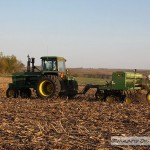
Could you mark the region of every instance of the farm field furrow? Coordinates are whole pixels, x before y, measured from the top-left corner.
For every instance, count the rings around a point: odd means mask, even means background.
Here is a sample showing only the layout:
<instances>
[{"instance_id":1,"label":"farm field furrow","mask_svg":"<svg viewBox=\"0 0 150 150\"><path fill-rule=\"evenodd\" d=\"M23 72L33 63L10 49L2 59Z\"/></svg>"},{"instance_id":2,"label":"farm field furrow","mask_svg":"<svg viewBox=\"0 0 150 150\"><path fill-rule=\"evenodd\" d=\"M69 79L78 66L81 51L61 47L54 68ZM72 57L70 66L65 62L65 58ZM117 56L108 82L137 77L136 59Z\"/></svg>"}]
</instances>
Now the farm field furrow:
<instances>
[{"instance_id":1,"label":"farm field furrow","mask_svg":"<svg viewBox=\"0 0 150 150\"><path fill-rule=\"evenodd\" d=\"M60 98L55 100L42 100L35 97L30 98L32 99L20 99L22 98L12 99L6 98L5 94L8 84L12 80L9 78L2 78L1 76L0 81L0 149L25 149L92 149L138 149L145 150L149 148L148 146L111 146L111 136L150 136L150 103L145 99L145 95L138 96L136 101L131 104L119 103L116 102L112 103L102 102L94 100L78 99L72 99L68 100L64 98Z\"/></svg>"}]
</instances>

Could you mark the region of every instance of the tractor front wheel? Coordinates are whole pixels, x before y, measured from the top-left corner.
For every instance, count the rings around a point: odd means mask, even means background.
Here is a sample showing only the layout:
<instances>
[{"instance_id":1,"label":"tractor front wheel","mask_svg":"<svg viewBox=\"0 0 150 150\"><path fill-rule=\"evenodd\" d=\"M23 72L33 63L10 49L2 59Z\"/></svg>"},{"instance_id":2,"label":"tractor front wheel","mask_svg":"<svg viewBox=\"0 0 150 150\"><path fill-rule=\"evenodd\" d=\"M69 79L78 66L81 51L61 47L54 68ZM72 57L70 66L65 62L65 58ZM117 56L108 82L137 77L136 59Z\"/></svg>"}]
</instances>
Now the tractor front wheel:
<instances>
[{"instance_id":1,"label":"tractor front wheel","mask_svg":"<svg viewBox=\"0 0 150 150\"><path fill-rule=\"evenodd\" d=\"M39 80L38 84L37 85L37 94L40 98L47 99L54 99L58 97L60 92L61 87L60 84L59 80L58 80L57 76L48 75L50 76L45 76Z\"/></svg>"},{"instance_id":2,"label":"tractor front wheel","mask_svg":"<svg viewBox=\"0 0 150 150\"><path fill-rule=\"evenodd\" d=\"M20 96L23 98L30 98L31 96L31 90L28 88L23 88L25 89L21 89L20 92Z\"/></svg>"},{"instance_id":3,"label":"tractor front wheel","mask_svg":"<svg viewBox=\"0 0 150 150\"><path fill-rule=\"evenodd\" d=\"M7 99L8 98L17 98L19 94L18 95L18 90L16 90L12 88L9 87L6 92Z\"/></svg>"}]
</instances>

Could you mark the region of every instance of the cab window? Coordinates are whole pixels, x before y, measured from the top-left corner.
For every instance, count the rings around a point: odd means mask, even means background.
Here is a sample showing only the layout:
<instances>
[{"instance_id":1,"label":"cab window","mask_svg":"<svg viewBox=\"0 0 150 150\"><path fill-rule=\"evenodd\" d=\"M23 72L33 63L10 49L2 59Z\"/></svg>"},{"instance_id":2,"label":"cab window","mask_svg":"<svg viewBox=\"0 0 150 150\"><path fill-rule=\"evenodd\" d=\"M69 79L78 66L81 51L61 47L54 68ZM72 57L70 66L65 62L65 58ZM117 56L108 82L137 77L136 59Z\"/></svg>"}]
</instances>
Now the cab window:
<instances>
[{"instance_id":1,"label":"cab window","mask_svg":"<svg viewBox=\"0 0 150 150\"><path fill-rule=\"evenodd\" d=\"M66 71L65 66L65 61L58 61L58 71L63 72L65 72Z\"/></svg>"},{"instance_id":2,"label":"cab window","mask_svg":"<svg viewBox=\"0 0 150 150\"><path fill-rule=\"evenodd\" d=\"M56 60L43 60L42 62L43 70L48 71L56 71L57 69L57 65Z\"/></svg>"}]
</instances>

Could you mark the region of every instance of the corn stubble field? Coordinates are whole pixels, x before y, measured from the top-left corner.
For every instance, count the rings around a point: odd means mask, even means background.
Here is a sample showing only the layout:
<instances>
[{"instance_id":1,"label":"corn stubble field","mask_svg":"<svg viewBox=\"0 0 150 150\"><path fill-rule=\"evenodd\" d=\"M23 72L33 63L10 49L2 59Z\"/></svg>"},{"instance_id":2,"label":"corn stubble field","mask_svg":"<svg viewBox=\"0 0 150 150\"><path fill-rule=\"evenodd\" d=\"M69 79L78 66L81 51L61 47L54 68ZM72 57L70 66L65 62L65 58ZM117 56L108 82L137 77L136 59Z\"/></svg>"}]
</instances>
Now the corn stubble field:
<instances>
[{"instance_id":1,"label":"corn stubble field","mask_svg":"<svg viewBox=\"0 0 150 150\"><path fill-rule=\"evenodd\" d=\"M69 100L62 98L55 100L43 100L39 99L34 96L30 99L10 99L6 98L5 93L8 84L12 80L9 78L2 78L1 76L0 81L0 149L21 149L19 150L28 149L69 149L113 149L119 150L126 149L146 149L150 148L150 147L146 146L111 146L111 136L150 136L150 103L147 102L144 95L137 96L136 101L131 104L119 103L115 102L110 104L106 102L102 102L94 100L89 100L82 98Z\"/></svg>"}]
</instances>

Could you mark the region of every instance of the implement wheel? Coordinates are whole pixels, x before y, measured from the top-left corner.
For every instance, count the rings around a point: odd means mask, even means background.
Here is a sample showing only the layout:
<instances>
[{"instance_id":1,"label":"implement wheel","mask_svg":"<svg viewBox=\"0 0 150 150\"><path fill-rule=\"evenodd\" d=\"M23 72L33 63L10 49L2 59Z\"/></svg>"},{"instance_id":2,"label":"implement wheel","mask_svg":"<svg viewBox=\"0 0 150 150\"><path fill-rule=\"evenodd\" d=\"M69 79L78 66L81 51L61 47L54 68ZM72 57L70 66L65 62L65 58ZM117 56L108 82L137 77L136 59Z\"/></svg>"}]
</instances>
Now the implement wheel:
<instances>
[{"instance_id":1,"label":"implement wheel","mask_svg":"<svg viewBox=\"0 0 150 150\"><path fill-rule=\"evenodd\" d=\"M99 100L103 100L105 97L105 96L104 92L100 91L97 91L95 94L95 98Z\"/></svg>"},{"instance_id":2,"label":"implement wheel","mask_svg":"<svg viewBox=\"0 0 150 150\"><path fill-rule=\"evenodd\" d=\"M48 75L50 76L45 76L39 80L38 84L37 85L37 94L40 98L47 99L47 98L50 99L54 99L58 97L60 92L61 87L60 84L59 80L58 80L57 76Z\"/></svg>"},{"instance_id":3,"label":"implement wheel","mask_svg":"<svg viewBox=\"0 0 150 150\"><path fill-rule=\"evenodd\" d=\"M21 89L20 92L20 96L23 98L30 98L31 96L31 90L28 88L23 88L25 89Z\"/></svg>"},{"instance_id":4,"label":"implement wheel","mask_svg":"<svg viewBox=\"0 0 150 150\"><path fill-rule=\"evenodd\" d=\"M126 96L124 100L126 104L131 104L133 100L131 99L133 98L127 97Z\"/></svg>"},{"instance_id":5,"label":"implement wheel","mask_svg":"<svg viewBox=\"0 0 150 150\"><path fill-rule=\"evenodd\" d=\"M116 100L114 96L107 96L106 98L106 102L111 103L115 101Z\"/></svg>"},{"instance_id":6,"label":"implement wheel","mask_svg":"<svg viewBox=\"0 0 150 150\"><path fill-rule=\"evenodd\" d=\"M146 98L150 103L150 92L148 92L146 96Z\"/></svg>"},{"instance_id":7,"label":"implement wheel","mask_svg":"<svg viewBox=\"0 0 150 150\"><path fill-rule=\"evenodd\" d=\"M14 89L9 87L6 92L6 96L9 98L17 98L19 94L18 95L18 91Z\"/></svg>"}]
</instances>

